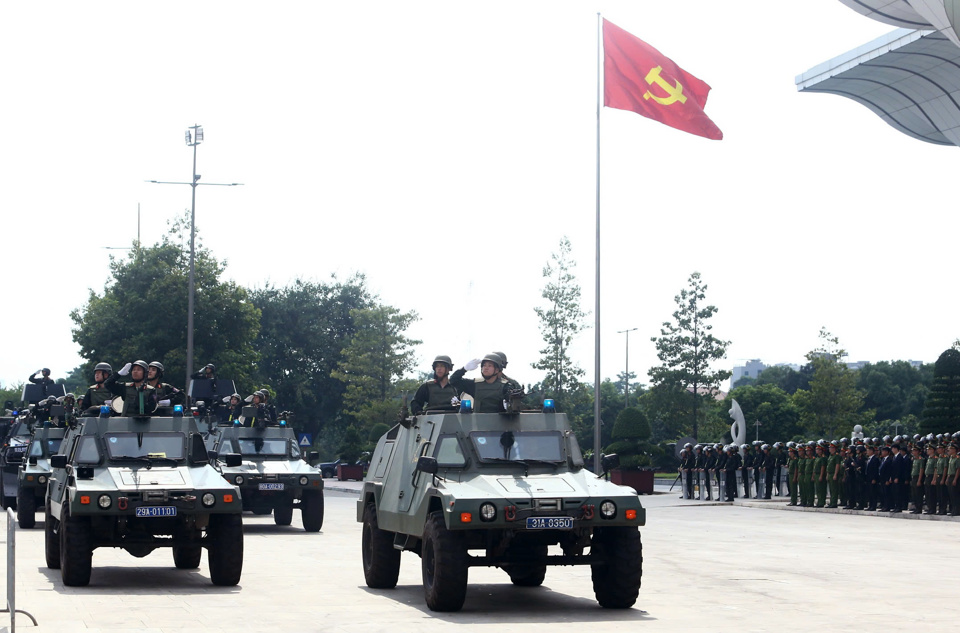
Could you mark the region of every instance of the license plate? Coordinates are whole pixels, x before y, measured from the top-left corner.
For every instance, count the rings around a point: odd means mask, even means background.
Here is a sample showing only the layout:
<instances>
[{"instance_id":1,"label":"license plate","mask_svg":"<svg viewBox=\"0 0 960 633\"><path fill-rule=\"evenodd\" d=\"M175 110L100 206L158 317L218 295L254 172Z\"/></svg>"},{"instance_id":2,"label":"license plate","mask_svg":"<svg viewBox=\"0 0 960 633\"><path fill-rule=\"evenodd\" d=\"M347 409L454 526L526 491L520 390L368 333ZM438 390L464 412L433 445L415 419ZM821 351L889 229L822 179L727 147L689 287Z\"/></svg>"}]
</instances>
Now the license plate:
<instances>
[{"instance_id":1,"label":"license plate","mask_svg":"<svg viewBox=\"0 0 960 633\"><path fill-rule=\"evenodd\" d=\"M536 530L537 529L573 529L573 517L528 517L526 520L526 529Z\"/></svg>"},{"instance_id":2,"label":"license plate","mask_svg":"<svg viewBox=\"0 0 960 633\"><path fill-rule=\"evenodd\" d=\"M177 508L174 506L146 506L144 507L137 507L135 510L135 516L140 517L160 517L177 516Z\"/></svg>"},{"instance_id":3,"label":"license plate","mask_svg":"<svg viewBox=\"0 0 960 633\"><path fill-rule=\"evenodd\" d=\"M284 490L284 483L259 483L259 490L264 491Z\"/></svg>"}]
</instances>

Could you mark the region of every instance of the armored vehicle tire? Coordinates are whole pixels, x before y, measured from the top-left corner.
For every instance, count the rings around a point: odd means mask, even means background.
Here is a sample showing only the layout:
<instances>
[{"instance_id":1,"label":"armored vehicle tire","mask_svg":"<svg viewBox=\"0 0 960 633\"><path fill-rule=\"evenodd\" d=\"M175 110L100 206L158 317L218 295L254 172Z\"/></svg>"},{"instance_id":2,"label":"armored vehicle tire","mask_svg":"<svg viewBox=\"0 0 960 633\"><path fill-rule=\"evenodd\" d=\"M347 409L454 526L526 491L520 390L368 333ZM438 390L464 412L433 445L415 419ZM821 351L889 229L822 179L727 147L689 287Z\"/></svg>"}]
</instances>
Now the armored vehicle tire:
<instances>
[{"instance_id":1,"label":"armored vehicle tire","mask_svg":"<svg viewBox=\"0 0 960 633\"><path fill-rule=\"evenodd\" d=\"M546 563L532 563L523 563L511 564L504 567L510 578L512 583L517 586L532 587L540 586L544 581L547 567ZM546 546L541 545L527 548L523 555L526 558L542 560L546 558L548 552Z\"/></svg>"},{"instance_id":2,"label":"armored vehicle tire","mask_svg":"<svg viewBox=\"0 0 960 633\"><path fill-rule=\"evenodd\" d=\"M274 521L277 526L288 526L292 523L293 510L292 506L286 507L278 507L273 510Z\"/></svg>"},{"instance_id":3,"label":"armored vehicle tire","mask_svg":"<svg viewBox=\"0 0 960 633\"><path fill-rule=\"evenodd\" d=\"M604 563L591 565L591 572L595 597L602 608L629 608L635 604L640 590L642 571L642 547L639 529L632 527L597 528L593 535L591 545L591 554L600 558Z\"/></svg>"},{"instance_id":4,"label":"armored vehicle tire","mask_svg":"<svg viewBox=\"0 0 960 633\"><path fill-rule=\"evenodd\" d=\"M322 527L324 516L324 500L322 491L304 491L301 500L301 517L304 529L308 532L318 532Z\"/></svg>"},{"instance_id":5,"label":"armored vehicle tire","mask_svg":"<svg viewBox=\"0 0 960 633\"><path fill-rule=\"evenodd\" d=\"M382 589L394 588L397 584L399 575L401 551L393 547L393 533L379 529L378 524L376 506L372 503L368 503L364 510L362 532L362 561L365 580L368 587Z\"/></svg>"},{"instance_id":6,"label":"armored vehicle tire","mask_svg":"<svg viewBox=\"0 0 960 633\"><path fill-rule=\"evenodd\" d=\"M89 584L92 566L92 554L90 521L88 517L72 517L66 507L66 498L64 504L64 510L61 518L59 531L60 543L60 566L62 582L67 586L85 586Z\"/></svg>"},{"instance_id":7,"label":"armored vehicle tire","mask_svg":"<svg viewBox=\"0 0 960 633\"><path fill-rule=\"evenodd\" d=\"M424 528L421 558L422 576L427 607L435 611L456 611L461 609L465 600L468 576L468 554L463 534L450 531L446 528L441 510L430 513Z\"/></svg>"},{"instance_id":8,"label":"armored vehicle tire","mask_svg":"<svg viewBox=\"0 0 960 633\"><path fill-rule=\"evenodd\" d=\"M202 554L202 547L199 545L189 545L185 546L173 546L173 556L175 567L179 569L194 569L199 568Z\"/></svg>"},{"instance_id":9,"label":"armored vehicle tire","mask_svg":"<svg viewBox=\"0 0 960 633\"><path fill-rule=\"evenodd\" d=\"M260 508L252 510L254 515L262 516L269 515L273 512L271 508Z\"/></svg>"},{"instance_id":10,"label":"armored vehicle tire","mask_svg":"<svg viewBox=\"0 0 960 633\"><path fill-rule=\"evenodd\" d=\"M32 490L19 489L18 491L17 510L17 515L19 527L23 529L32 529L35 525L36 499Z\"/></svg>"},{"instance_id":11,"label":"armored vehicle tire","mask_svg":"<svg viewBox=\"0 0 960 633\"><path fill-rule=\"evenodd\" d=\"M9 509L17 510L17 499L16 494L9 497L7 495L7 491L3 481L2 473L0 473L0 503L3 509L11 508Z\"/></svg>"},{"instance_id":12,"label":"armored vehicle tire","mask_svg":"<svg viewBox=\"0 0 960 633\"><path fill-rule=\"evenodd\" d=\"M45 552L46 564L49 569L60 569L60 544L58 535L54 532L53 519L49 500L45 501L45 515L44 519L45 537Z\"/></svg>"},{"instance_id":13,"label":"armored vehicle tire","mask_svg":"<svg viewBox=\"0 0 960 633\"><path fill-rule=\"evenodd\" d=\"M208 549L208 562L211 580L216 586L232 586L238 584L241 576L243 559L243 528L240 514L216 514L211 516L208 531L209 544Z\"/></svg>"}]
</instances>

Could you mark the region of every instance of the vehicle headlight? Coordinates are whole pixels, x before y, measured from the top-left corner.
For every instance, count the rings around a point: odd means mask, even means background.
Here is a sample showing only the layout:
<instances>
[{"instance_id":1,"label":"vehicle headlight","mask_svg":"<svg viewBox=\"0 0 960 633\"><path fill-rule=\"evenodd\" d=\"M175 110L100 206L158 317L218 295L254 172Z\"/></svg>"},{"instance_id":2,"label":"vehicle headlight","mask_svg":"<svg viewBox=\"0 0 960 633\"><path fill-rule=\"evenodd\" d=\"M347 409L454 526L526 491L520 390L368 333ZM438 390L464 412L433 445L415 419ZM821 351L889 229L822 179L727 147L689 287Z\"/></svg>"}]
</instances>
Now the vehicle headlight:
<instances>
[{"instance_id":1,"label":"vehicle headlight","mask_svg":"<svg viewBox=\"0 0 960 633\"><path fill-rule=\"evenodd\" d=\"M212 507L215 503L215 494L208 492L202 495L201 500L203 506L208 507Z\"/></svg>"},{"instance_id":2,"label":"vehicle headlight","mask_svg":"<svg viewBox=\"0 0 960 633\"><path fill-rule=\"evenodd\" d=\"M47 477L45 475L42 475L38 476L38 482L40 485L44 485L47 481Z\"/></svg>"},{"instance_id":3,"label":"vehicle headlight","mask_svg":"<svg viewBox=\"0 0 960 633\"><path fill-rule=\"evenodd\" d=\"M244 479L243 475L237 475L234 479L236 485L241 485L244 483Z\"/></svg>"},{"instance_id":4,"label":"vehicle headlight","mask_svg":"<svg viewBox=\"0 0 960 633\"><path fill-rule=\"evenodd\" d=\"M600 512L602 517L606 519L614 518L616 514L617 509L615 503L609 500L601 502L600 508Z\"/></svg>"},{"instance_id":5,"label":"vehicle headlight","mask_svg":"<svg viewBox=\"0 0 960 633\"><path fill-rule=\"evenodd\" d=\"M493 521L496 517L496 510L495 506L491 503L487 502L480 506L480 516L481 520L486 522Z\"/></svg>"},{"instance_id":6,"label":"vehicle headlight","mask_svg":"<svg viewBox=\"0 0 960 633\"><path fill-rule=\"evenodd\" d=\"M98 499L98 505L103 509L109 509L112 505L112 500L109 494L101 494Z\"/></svg>"},{"instance_id":7,"label":"vehicle headlight","mask_svg":"<svg viewBox=\"0 0 960 633\"><path fill-rule=\"evenodd\" d=\"M309 480L307 476L304 475L299 478L299 481L300 485L305 486L307 485Z\"/></svg>"}]
</instances>

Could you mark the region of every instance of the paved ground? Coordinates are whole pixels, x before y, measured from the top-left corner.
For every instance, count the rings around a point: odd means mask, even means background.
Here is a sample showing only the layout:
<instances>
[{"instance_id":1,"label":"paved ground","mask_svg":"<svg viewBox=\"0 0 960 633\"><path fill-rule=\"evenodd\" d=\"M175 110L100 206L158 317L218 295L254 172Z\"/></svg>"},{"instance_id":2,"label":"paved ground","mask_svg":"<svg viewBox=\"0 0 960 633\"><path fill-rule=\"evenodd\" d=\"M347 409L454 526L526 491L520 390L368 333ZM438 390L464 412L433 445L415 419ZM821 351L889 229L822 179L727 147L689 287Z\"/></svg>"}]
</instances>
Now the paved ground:
<instances>
[{"instance_id":1,"label":"paved ground","mask_svg":"<svg viewBox=\"0 0 960 633\"><path fill-rule=\"evenodd\" d=\"M393 590L370 590L364 586L359 553L360 531L355 519L355 483L328 481L326 520L319 535L302 532L297 514L291 527L277 528L270 517L245 516L244 570L240 586L221 589L210 584L205 555L199 571L175 570L170 552L162 549L140 560L118 550L96 550L91 586L65 589L57 572L44 566L42 517L38 515L38 529L17 531L17 606L37 617L39 628L18 614L17 630L60 633L83 632L236 631L448 632L452 623L461 631L551 631L577 629L665 631L861 631L869 629L943 631L960 620L960 522L895 520L882 517L772 510L779 502L760 507L703 504L678 500L676 493L644 497L649 523L643 530L644 574L639 603L632 610L612 611L599 608L593 597L588 567L550 568L542 588L514 588L500 569L472 568L465 608L457 614L435 614L424 607L418 557L404 553L399 586ZM0 614L0 624L9 627L8 614ZM936 583L920 581L932 573ZM0 529L5 549L5 524Z\"/></svg>"}]
</instances>

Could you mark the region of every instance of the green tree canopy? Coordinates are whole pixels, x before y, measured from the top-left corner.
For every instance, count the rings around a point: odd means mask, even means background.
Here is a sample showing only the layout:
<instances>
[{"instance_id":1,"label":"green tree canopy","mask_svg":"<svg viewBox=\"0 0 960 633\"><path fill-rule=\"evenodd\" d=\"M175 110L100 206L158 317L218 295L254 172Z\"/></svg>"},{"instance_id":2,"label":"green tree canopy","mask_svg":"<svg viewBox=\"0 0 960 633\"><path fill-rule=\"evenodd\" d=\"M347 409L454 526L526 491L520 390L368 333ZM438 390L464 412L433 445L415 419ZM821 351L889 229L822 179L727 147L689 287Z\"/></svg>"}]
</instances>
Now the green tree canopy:
<instances>
[{"instance_id":1,"label":"green tree canopy","mask_svg":"<svg viewBox=\"0 0 960 633\"><path fill-rule=\"evenodd\" d=\"M107 361L117 368L132 360L159 361L165 365L165 380L181 387L186 371L186 337L189 254L175 240L183 231L183 222L176 222L160 242L150 247L135 246L125 258L111 259L111 274L101 294L91 290L86 304L70 313L74 324L73 339L80 347L80 356L87 360L81 368L83 375L92 376L92 368L98 362ZM216 260L208 250L198 245L195 259L195 316L194 355L199 365L211 362L217 365L219 376L233 379L242 384L249 383L257 358L253 343L259 328L260 312L250 301L247 291L233 282L222 280L225 262Z\"/></svg>"},{"instance_id":2,"label":"green tree canopy","mask_svg":"<svg viewBox=\"0 0 960 633\"><path fill-rule=\"evenodd\" d=\"M559 251L551 255L551 262L545 265L542 273L544 278L549 280L542 291L542 296L546 301L546 307L534 307L535 311L540 320L540 330L545 346L540 350L541 358L530 365L534 368L545 371L543 387L554 399L559 410L565 410L567 403L566 393L573 389L585 371L570 359L569 349L574 337L586 327L583 320L586 315L580 307L581 290L572 271L576 264L571 256L571 242L565 237L560 240Z\"/></svg>"},{"instance_id":3,"label":"green tree canopy","mask_svg":"<svg viewBox=\"0 0 960 633\"><path fill-rule=\"evenodd\" d=\"M752 385L736 388L727 394L720 409L728 413L732 406L732 400L736 400L742 410L747 426L747 439L753 440L757 431L753 426L758 419L761 423L759 430L760 438L768 442L789 440L803 433L799 424L800 413L791 396L774 384ZM732 420L727 413L726 427L728 431Z\"/></svg>"},{"instance_id":4,"label":"green tree canopy","mask_svg":"<svg viewBox=\"0 0 960 633\"><path fill-rule=\"evenodd\" d=\"M660 336L652 338L662 365L649 369L649 374L655 387L671 384L691 392L689 417L693 437L698 437L700 418L700 403L705 398L712 398L712 394L719 389L720 383L730 377L731 372L724 370L711 371L711 364L726 357L726 349L731 342L719 339L713 335L709 320L717 311L716 306L704 305L707 287L702 281L699 272L693 272L688 280L689 289L684 289L675 298L678 308L673 314L673 322L663 322Z\"/></svg>"},{"instance_id":5,"label":"green tree canopy","mask_svg":"<svg viewBox=\"0 0 960 633\"><path fill-rule=\"evenodd\" d=\"M935 363L933 383L925 404L920 425L920 432L926 434L952 433L960 429L960 352L955 348L951 348L944 351Z\"/></svg>"}]
</instances>

